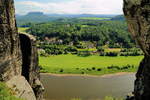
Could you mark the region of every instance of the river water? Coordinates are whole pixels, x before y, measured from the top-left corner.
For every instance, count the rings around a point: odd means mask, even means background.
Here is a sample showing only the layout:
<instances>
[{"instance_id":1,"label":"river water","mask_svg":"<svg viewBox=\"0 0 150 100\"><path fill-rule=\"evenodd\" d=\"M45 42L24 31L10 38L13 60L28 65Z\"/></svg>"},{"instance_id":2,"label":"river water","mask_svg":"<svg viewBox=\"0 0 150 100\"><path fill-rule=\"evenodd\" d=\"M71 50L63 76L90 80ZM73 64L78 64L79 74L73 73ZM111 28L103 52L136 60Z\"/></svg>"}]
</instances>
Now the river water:
<instances>
[{"instance_id":1,"label":"river water","mask_svg":"<svg viewBox=\"0 0 150 100\"><path fill-rule=\"evenodd\" d=\"M102 77L84 76L64 76L50 75L42 74L41 77L42 82L45 88L45 92L44 97L46 100L70 100L73 98L79 98L83 100L100 100L104 99L105 96L121 97L123 97L132 92L133 90L135 75L133 74L118 75Z\"/></svg>"}]
</instances>

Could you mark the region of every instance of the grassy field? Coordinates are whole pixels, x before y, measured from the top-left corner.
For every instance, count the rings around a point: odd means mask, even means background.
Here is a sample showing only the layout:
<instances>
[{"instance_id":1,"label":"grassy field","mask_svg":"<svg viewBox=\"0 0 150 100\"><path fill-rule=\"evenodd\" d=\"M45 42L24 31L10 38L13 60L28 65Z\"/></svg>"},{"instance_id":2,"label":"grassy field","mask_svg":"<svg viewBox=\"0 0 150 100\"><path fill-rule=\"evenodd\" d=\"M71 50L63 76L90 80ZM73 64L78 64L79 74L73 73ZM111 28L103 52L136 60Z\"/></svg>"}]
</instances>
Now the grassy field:
<instances>
[{"instance_id":1,"label":"grassy field","mask_svg":"<svg viewBox=\"0 0 150 100\"><path fill-rule=\"evenodd\" d=\"M100 75L113 73L120 72L135 72L137 70L137 66L138 66L143 57L144 56L127 57L119 57L121 56L115 57L103 57L94 55L92 56L84 57L80 57L76 55L71 55L71 54L69 55L61 55L55 56L43 57L39 57L40 65L42 68L41 72L55 73L62 74L85 74ZM125 69L119 70L115 68L108 69L108 66L119 66L117 67L122 68L128 65L131 65L132 67Z\"/></svg>"},{"instance_id":2,"label":"grassy field","mask_svg":"<svg viewBox=\"0 0 150 100\"><path fill-rule=\"evenodd\" d=\"M107 19L107 20L111 18L106 18L93 17L82 17L78 19L92 20L106 20Z\"/></svg>"},{"instance_id":3,"label":"grassy field","mask_svg":"<svg viewBox=\"0 0 150 100\"><path fill-rule=\"evenodd\" d=\"M28 28L18 27L18 31L21 32L25 33Z\"/></svg>"},{"instance_id":4,"label":"grassy field","mask_svg":"<svg viewBox=\"0 0 150 100\"><path fill-rule=\"evenodd\" d=\"M105 52L120 52L121 50L121 48L109 48L105 49Z\"/></svg>"}]
</instances>

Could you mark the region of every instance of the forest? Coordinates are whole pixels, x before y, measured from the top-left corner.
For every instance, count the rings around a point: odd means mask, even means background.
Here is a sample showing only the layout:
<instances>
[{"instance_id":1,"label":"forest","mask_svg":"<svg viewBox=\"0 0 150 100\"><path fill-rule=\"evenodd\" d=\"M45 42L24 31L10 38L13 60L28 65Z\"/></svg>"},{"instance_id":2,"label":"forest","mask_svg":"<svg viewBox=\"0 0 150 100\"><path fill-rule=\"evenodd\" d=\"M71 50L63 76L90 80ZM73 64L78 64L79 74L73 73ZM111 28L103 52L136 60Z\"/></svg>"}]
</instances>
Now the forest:
<instances>
[{"instance_id":1,"label":"forest","mask_svg":"<svg viewBox=\"0 0 150 100\"><path fill-rule=\"evenodd\" d=\"M55 22L47 23L34 24L31 24L29 29L28 30L29 33L39 38L39 40L45 40L45 38L49 39L50 41L53 37L54 38L59 41L62 40L62 44L68 44L72 42L75 45L79 45L81 41L89 41L96 44L96 46L100 46L107 45L111 48L123 47L124 48L130 48L134 46L134 42L130 36L127 30L127 24L123 21L106 21L90 20L72 19L65 21L65 19L61 19Z\"/></svg>"}]
</instances>

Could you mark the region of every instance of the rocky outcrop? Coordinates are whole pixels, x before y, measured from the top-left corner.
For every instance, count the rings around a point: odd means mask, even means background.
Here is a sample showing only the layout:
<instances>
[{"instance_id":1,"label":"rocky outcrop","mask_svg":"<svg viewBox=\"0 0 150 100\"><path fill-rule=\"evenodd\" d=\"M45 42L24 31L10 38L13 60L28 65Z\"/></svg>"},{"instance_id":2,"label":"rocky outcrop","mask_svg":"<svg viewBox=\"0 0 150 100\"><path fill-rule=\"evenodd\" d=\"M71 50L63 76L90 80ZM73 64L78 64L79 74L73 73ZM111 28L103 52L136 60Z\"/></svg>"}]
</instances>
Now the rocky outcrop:
<instances>
[{"instance_id":1,"label":"rocky outcrop","mask_svg":"<svg viewBox=\"0 0 150 100\"><path fill-rule=\"evenodd\" d=\"M26 34L20 34L17 32L15 16L14 1L12 0L0 0L0 81L6 82L8 86L14 90L16 94L16 96L29 100L42 100L43 87L39 79L40 75L39 74L38 61L38 57L37 52L35 39L33 37Z\"/></svg>"},{"instance_id":2,"label":"rocky outcrop","mask_svg":"<svg viewBox=\"0 0 150 100\"><path fill-rule=\"evenodd\" d=\"M36 39L32 36L28 34L20 33L19 35L21 47L22 57L22 74L26 79L29 83L33 90L37 99L38 100L42 100L43 93L44 89L42 84L39 79L40 77L39 71L40 71L39 67L38 66L38 54L36 46Z\"/></svg>"},{"instance_id":3,"label":"rocky outcrop","mask_svg":"<svg viewBox=\"0 0 150 100\"><path fill-rule=\"evenodd\" d=\"M136 75L136 78L134 90L135 100L149 100L150 96L150 1L148 0L124 0L124 8L123 8L125 16L127 20L129 30L131 33L133 37L139 45L144 52L145 53L145 57L141 63L139 67L138 71Z\"/></svg>"}]
</instances>

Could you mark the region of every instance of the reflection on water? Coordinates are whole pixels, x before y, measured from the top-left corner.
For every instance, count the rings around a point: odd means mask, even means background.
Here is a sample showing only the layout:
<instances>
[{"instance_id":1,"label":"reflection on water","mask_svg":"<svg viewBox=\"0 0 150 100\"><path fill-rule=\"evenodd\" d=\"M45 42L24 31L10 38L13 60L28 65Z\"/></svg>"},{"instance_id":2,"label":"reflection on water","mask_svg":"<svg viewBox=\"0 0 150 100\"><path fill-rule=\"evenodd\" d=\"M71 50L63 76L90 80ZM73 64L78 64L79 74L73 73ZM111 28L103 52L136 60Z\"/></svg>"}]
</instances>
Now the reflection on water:
<instances>
[{"instance_id":1,"label":"reflection on water","mask_svg":"<svg viewBox=\"0 0 150 100\"><path fill-rule=\"evenodd\" d=\"M41 75L41 79L43 84L45 88L45 94L44 96L46 100L71 100L71 98L80 98L83 100L100 100L104 98L106 96L121 97L126 95L131 92L132 92L134 83L134 78L135 80L134 74L126 74L128 75L124 75L105 77L98 77L80 76L63 76L45 75Z\"/></svg>"}]
</instances>

